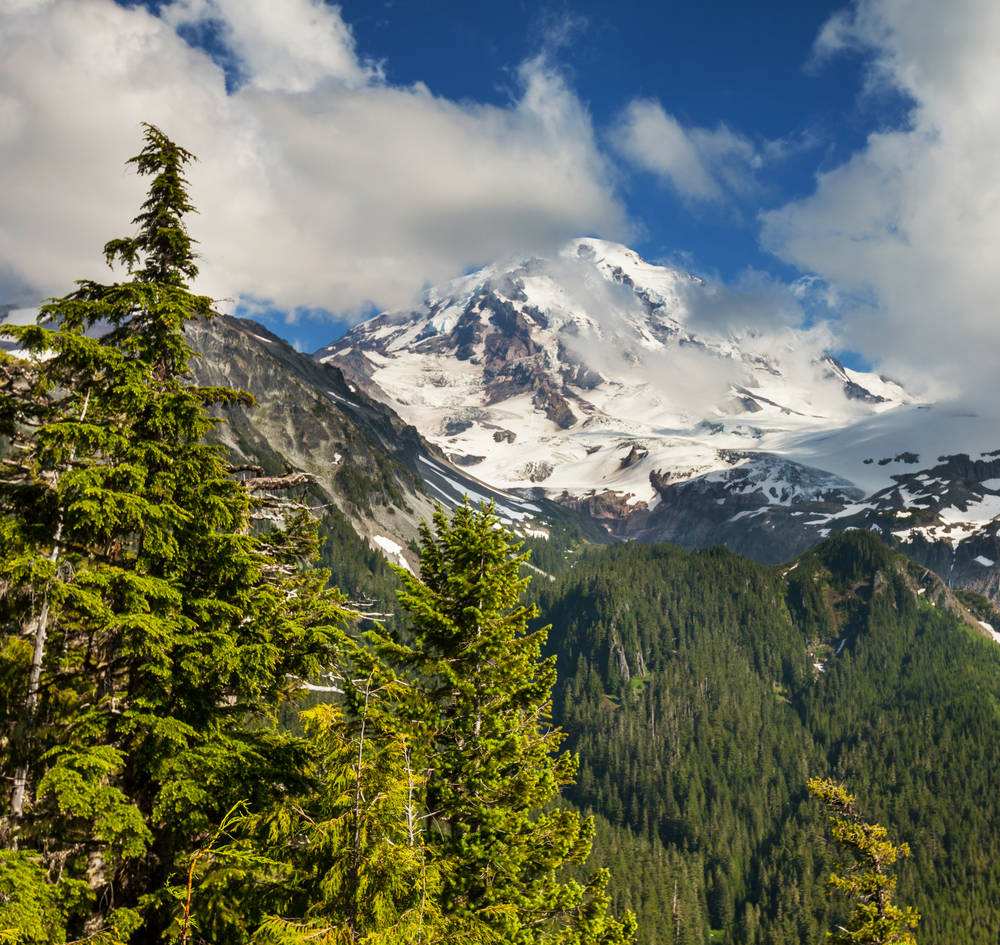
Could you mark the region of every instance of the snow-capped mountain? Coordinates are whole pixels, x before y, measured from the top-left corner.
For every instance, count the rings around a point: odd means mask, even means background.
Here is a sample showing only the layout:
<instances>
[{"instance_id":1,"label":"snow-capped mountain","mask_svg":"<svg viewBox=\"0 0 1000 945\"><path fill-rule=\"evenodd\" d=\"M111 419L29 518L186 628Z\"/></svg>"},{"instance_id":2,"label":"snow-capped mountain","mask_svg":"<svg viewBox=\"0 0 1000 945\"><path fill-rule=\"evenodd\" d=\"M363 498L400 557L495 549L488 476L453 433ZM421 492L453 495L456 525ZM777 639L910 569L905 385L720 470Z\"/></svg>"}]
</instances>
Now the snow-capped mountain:
<instances>
[{"instance_id":1,"label":"snow-capped mountain","mask_svg":"<svg viewBox=\"0 0 1000 945\"><path fill-rule=\"evenodd\" d=\"M902 542L957 547L980 533L1000 511L986 499L964 504L959 495L979 496L975 486L956 485L933 511L920 512L919 525L885 515L886 496L906 483L937 462L960 477L1000 443L1000 431L994 421L935 405L916 403L899 384L881 375L850 370L825 351L820 331L749 329L717 316L715 289L681 270L648 263L627 247L595 239L578 239L551 258L531 258L493 265L427 292L420 306L376 315L315 355L320 362L340 367L353 382L394 409L457 464L496 488L547 498L584 510L622 537L674 540L687 545L725 544L768 561L785 559L837 527L876 527Z\"/></svg>"}]
</instances>

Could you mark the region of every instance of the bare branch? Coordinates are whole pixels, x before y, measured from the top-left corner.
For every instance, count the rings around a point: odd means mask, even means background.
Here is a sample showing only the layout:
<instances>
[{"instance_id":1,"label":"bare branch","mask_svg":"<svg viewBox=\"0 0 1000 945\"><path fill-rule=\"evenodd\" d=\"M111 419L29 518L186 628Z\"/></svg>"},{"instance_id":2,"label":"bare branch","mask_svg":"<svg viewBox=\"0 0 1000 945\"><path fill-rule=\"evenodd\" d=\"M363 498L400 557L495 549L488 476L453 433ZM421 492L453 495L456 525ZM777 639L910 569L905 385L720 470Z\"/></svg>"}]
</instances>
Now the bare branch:
<instances>
[{"instance_id":1,"label":"bare branch","mask_svg":"<svg viewBox=\"0 0 1000 945\"><path fill-rule=\"evenodd\" d=\"M253 492L271 489L279 490L292 488L296 486L312 483L316 481L314 476L306 473L295 473L284 476L268 477L264 476L245 479L243 483L249 491Z\"/></svg>"}]
</instances>

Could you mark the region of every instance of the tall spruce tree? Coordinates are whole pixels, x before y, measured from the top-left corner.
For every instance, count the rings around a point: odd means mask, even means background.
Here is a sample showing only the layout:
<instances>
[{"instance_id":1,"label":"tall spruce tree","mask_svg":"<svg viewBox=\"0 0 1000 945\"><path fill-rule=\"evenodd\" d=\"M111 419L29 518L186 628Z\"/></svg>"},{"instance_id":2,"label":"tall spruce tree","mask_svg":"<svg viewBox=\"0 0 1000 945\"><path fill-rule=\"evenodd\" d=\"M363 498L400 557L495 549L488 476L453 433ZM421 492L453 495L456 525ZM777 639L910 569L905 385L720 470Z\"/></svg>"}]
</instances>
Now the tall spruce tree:
<instances>
[{"instance_id":1,"label":"tall spruce tree","mask_svg":"<svg viewBox=\"0 0 1000 945\"><path fill-rule=\"evenodd\" d=\"M827 934L827 940L834 945L916 945L915 931L921 916L913 907L897 905L894 901L896 880L891 871L898 861L910 855L908 844L895 844L889 839L888 830L879 824L865 822L856 808L856 798L840 783L827 779L813 778L808 781L808 791L824 805L833 839L852 855L852 862L841 871L831 874L829 881L831 887L846 896L851 911L846 924Z\"/></svg>"},{"instance_id":2,"label":"tall spruce tree","mask_svg":"<svg viewBox=\"0 0 1000 945\"><path fill-rule=\"evenodd\" d=\"M7 444L0 479L0 670L5 718L0 767L10 789L0 854L0 936L15 928L22 942L64 940L155 942L178 933L180 878L236 803L262 810L303 781L304 742L276 724L278 705L296 692L298 681L329 666L342 640L345 617L339 593L327 589L327 574L302 568L315 549L315 534L305 520L268 532L253 527L252 485L235 480L220 448L205 441L214 424L207 407L249 401L243 392L195 387L189 376L185 322L212 316L212 301L187 288L198 268L184 218L192 211L184 171L193 156L147 124L143 150L130 162L152 182L132 236L106 245L107 262L123 264L129 277L112 285L82 280L71 294L44 304L37 325L4 328L27 357L0 359L0 432Z\"/></svg>"},{"instance_id":3,"label":"tall spruce tree","mask_svg":"<svg viewBox=\"0 0 1000 945\"><path fill-rule=\"evenodd\" d=\"M583 882L566 879L563 868L582 864L589 855L594 829L592 821L558 803L560 791L576 775L575 757L557 751L564 735L550 724L554 662L541 656L546 630L530 632L528 624L537 611L521 599L530 580L522 574L527 557L490 506L477 510L463 505L450 520L440 508L421 532L419 576L401 571L400 602L409 622L396 639L383 638L376 644L407 686L410 724L421 736L412 762L425 781L426 839L440 861L440 901L443 914L481 923L503 943L584 945L629 942L635 928L631 915L618 919L610 914L604 871Z\"/></svg>"}]
</instances>

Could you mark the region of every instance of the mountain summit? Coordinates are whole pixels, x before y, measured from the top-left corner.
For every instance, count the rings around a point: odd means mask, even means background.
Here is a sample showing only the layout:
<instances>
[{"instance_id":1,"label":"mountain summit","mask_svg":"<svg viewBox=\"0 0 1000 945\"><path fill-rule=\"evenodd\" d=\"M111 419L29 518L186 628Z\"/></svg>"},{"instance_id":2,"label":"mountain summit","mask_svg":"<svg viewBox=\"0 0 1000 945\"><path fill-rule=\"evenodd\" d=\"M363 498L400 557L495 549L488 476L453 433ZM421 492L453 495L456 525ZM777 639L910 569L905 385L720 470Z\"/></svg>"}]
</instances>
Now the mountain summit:
<instances>
[{"instance_id":1,"label":"mountain summit","mask_svg":"<svg viewBox=\"0 0 1000 945\"><path fill-rule=\"evenodd\" d=\"M474 465L477 476L504 488L540 487L552 495L586 496L596 490L617 492L632 502L651 502L656 496L655 476L676 481L734 467L733 451L780 451L791 435L834 428L907 402L901 387L876 375L853 372L822 351L809 333L723 330L710 324L711 292L700 279L673 268L649 264L627 247L594 239L578 239L550 259L532 258L489 267L430 291L418 308L376 316L315 356L341 367L464 465ZM785 498L838 486L810 479L796 482Z\"/></svg>"},{"instance_id":2,"label":"mountain summit","mask_svg":"<svg viewBox=\"0 0 1000 945\"><path fill-rule=\"evenodd\" d=\"M991 509L998 496L993 449L1000 446L994 425L966 412L916 402L900 384L878 374L851 370L826 349L822 330L795 328L758 315L769 300L730 296L679 268L649 263L624 245L584 237L570 242L557 254L496 263L428 291L415 308L380 313L314 355L320 362L340 367L352 382L389 405L467 472L494 487L552 499L587 512L620 537L675 541L692 547L720 543L764 560L785 560L838 528L873 527L905 544L928 546L918 557L968 569L968 583L980 584L988 562L999 558ZM919 481L925 497L914 503L905 485L926 468L936 472ZM955 468L956 484L941 468Z\"/></svg>"}]
</instances>

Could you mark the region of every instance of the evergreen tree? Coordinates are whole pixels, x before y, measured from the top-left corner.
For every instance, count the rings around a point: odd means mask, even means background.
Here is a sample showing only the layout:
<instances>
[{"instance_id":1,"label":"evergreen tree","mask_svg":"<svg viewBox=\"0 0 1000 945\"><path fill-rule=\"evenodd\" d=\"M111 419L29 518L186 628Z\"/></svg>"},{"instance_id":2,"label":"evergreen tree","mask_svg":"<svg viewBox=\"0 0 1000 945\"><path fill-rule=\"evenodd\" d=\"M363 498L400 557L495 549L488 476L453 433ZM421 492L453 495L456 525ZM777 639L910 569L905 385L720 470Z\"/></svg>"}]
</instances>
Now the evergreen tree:
<instances>
[{"instance_id":1,"label":"evergreen tree","mask_svg":"<svg viewBox=\"0 0 1000 945\"><path fill-rule=\"evenodd\" d=\"M253 921L241 923L245 933L230 940L291 945L321 942L331 945L431 945L459 940L475 943L492 941L481 926L444 915L440 906L442 864L426 841L425 778L415 767L416 739L400 712L406 688L363 644L351 647L339 667L336 678L343 689L339 701L320 704L302 713L310 747L305 790L282 805L248 821L250 844L235 845L229 860L254 859L253 850L266 851L267 859L255 869L254 888L262 894ZM252 910L253 893L237 887L227 896L245 919Z\"/></svg>"},{"instance_id":2,"label":"evergreen tree","mask_svg":"<svg viewBox=\"0 0 1000 945\"><path fill-rule=\"evenodd\" d=\"M914 908L897 906L893 899L897 882L891 871L896 862L911 855L907 843L897 845L889 840L887 828L879 824L865 822L856 808L856 799L841 783L828 779L813 778L808 781L809 793L824 804L832 837L855 858L843 871L831 874L829 881L831 887L846 896L850 904L850 916L847 924L828 934L828 940L836 945L916 945L915 931L921 917Z\"/></svg>"},{"instance_id":3,"label":"evergreen tree","mask_svg":"<svg viewBox=\"0 0 1000 945\"><path fill-rule=\"evenodd\" d=\"M426 779L427 840L442 863L440 902L445 915L483 922L505 943L609 943L628 942L635 928L630 915L619 921L610 914L606 872L600 872L583 882L565 878L563 868L584 862L590 851L594 823L558 803L560 789L574 780L576 758L557 751L564 735L549 722L555 662L540 655L547 631L527 628L536 611L521 600L530 579L521 574L526 558L491 506L476 510L463 505L450 520L440 508L421 532L421 576L402 572L399 599L409 622L403 634L376 642L408 687L411 723L422 735L416 765Z\"/></svg>"},{"instance_id":4,"label":"evergreen tree","mask_svg":"<svg viewBox=\"0 0 1000 945\"><path fill-rule=\"evenodd\" d=\"M133 236L106 244L107 262L124 264L129 278L109 285L82 280L71 294L44 304L37 325L4 328L29 358L0 364L4 393L0 422L10 447L0 475L0 660L8 736L0 746L0 765L12 789L5 819L0 881L17 889L0 911L0 929L11 907L26 917L22 941L59 941L65 935L97 941L157 941L179 922L177 880L238 801L259 810L296 785L304 749L301 738L275 724L278 706L297 692L300 680L328 667L343 637L344 611L324 572L303 569L315 549L314 529L305 519L267 530L253 527L253 485L235 480L220 448L205 442L213 424L207 406L249 401L245 394L224 388L202 389L190 383L184 323L213 315L211 300L187 288L198 269L184 217L192 211L183 170L193 156L147 124L144 149L130 162L152 181Z\"/></svg>"}]
</instances>

